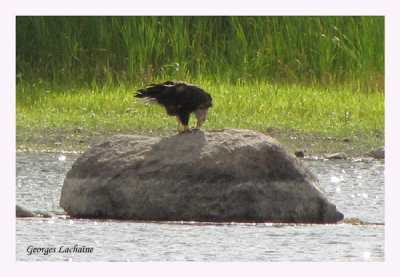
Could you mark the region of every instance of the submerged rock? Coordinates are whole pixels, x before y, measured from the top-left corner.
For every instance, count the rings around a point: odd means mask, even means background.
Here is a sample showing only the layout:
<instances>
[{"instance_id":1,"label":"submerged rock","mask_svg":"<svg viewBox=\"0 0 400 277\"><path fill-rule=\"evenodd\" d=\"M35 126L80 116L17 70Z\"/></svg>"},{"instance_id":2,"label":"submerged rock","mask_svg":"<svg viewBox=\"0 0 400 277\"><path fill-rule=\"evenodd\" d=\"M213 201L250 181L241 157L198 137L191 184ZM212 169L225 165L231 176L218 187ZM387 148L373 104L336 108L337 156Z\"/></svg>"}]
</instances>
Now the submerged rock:
<instances>
[{"instance_id":1,"label":"submerged rock","mask_svg":"<svg viewBox=\"0 0 400 277\"><path fill-rule=\"evenodd\" d=\"M207 132L200 130L181 133L161 138L127 135L115 135L104 143L96 145L80 156L66 175L61 194L60 204L71 216L78 217L112 218L138 220L173 220L257 222L281 222L328 223L340 221L344 217L327 198L319 185L318 181L302 162L289 153L272 138L266 135L245 130L225 129Z\"/></svg>"}]
</instances>

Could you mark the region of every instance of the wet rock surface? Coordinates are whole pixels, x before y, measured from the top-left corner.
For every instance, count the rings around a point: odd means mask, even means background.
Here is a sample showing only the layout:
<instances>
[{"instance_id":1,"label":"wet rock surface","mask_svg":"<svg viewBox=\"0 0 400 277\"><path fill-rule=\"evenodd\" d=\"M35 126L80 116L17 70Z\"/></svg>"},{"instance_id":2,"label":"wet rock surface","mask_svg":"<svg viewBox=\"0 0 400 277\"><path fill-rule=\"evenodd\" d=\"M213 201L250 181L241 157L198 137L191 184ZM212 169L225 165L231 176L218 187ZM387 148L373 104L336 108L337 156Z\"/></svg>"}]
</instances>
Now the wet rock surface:
<instances>
[{"instance_id":1,"label":"wet rock surface","mask_svg":"<svg viewBox=\"0 0 400 277\"><path fill-rule=\"evenodd\" d=\"M105 142L92 147L78 158L65 178L61 194L60 204L68 214L74 217L107 218L138 220L191 220L198 221L275 222L330 223L340 221L344 217L326 197L317 180L304 164L272 138L266 135L245 130L225 129L206 132L201 130L177 134L160 138L126 135L115 135Z\"/></svg>"}]
</instances>

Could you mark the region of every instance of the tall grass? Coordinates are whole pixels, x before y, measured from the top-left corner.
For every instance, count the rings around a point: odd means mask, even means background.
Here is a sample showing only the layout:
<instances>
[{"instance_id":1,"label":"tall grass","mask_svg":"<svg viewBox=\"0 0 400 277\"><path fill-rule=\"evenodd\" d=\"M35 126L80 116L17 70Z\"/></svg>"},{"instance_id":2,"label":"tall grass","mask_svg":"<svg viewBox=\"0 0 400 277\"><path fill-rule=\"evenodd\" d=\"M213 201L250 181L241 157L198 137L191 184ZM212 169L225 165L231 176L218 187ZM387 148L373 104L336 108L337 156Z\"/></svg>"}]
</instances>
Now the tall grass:
<instances>
[{"instance_id":1,"label":"tall grass","mask_svg":"<svg viewBox=\"0 0 400 277\"><path fill-rule=\"evenodd\" d=\"M278 84L294 84L309 86L344 88L356 91L384 91L384 17L350 17L346 16L304 17L217 16L213 17L185 16L172 17L168 16L156 17L137 16L129 17L64 17L47 17L17 16L16 21L16 42L17 82L47 83L56 86L73 86L102 87L109 84L118 85L127 85L148 83L155 80L175 79L192 80L207 80L240 84L260 81Z\"/></svg>"}]
</instances>

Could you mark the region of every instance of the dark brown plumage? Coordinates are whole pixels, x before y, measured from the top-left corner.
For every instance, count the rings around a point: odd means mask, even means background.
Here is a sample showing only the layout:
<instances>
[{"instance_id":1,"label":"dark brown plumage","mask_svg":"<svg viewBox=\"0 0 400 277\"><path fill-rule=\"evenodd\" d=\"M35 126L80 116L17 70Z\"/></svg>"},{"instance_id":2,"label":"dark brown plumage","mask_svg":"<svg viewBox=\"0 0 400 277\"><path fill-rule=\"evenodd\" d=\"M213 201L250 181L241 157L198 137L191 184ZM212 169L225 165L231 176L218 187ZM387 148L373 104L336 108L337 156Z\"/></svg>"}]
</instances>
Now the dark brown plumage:
<instances>
[{"instance_id":1,"label":"dark brown plumage","mask_svg":"<svg viewBox=\"0 0 400 277\"><path fill-rule=\"evenodd\" d=\"M168 115L172 116L176 116L177 120L183 125L185 130L188 130L188 122L191 113L195 113L197 120L196 129L201 127L201 126L206 119L208 110L212 105L212 99L211 95L200 88L194 85L178 81L168 81L161 84L150 84L148 88L139 90L135 96L136 97L144 99L147 103L160 105L165 107Z\"/></svg>"}]
</instances>

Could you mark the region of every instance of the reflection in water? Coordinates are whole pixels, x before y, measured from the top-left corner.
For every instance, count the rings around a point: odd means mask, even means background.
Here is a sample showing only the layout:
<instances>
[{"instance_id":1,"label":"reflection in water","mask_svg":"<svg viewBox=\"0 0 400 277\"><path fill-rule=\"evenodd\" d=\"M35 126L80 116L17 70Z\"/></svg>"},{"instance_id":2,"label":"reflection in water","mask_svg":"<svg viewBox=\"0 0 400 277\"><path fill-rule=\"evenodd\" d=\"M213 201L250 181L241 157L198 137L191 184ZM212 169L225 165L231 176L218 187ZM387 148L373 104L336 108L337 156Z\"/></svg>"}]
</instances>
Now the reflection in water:
<instances>
[{"instance_id":1,"label":"reflection in water","mask_svg":"<svg viewBox=\"0 0 400 277\"><path fill-rule=\"evenodd\" d=\"M319 225L272 224L270 223L256 224L177 222L143 222L104 220L70 219L64 216L49 218L18 218L16 222L17 260L36 261L384 261L384 225L379 224L365 225L335 224ZM322 161L306 160L307 164L318 178L328 197L347 218L355 217L367 222L384 223L384 163L379 161ZM58 203L64 176L76 158L77 154L35 153L17 153L16 203L30 210L64 212ZM27 255L28 246L39 248L47 247L56 249L55 253ZM62 253L58 251L61 246L64 250L75 247L93 247L93 253Z\"/></svg>"}]
</instances>

